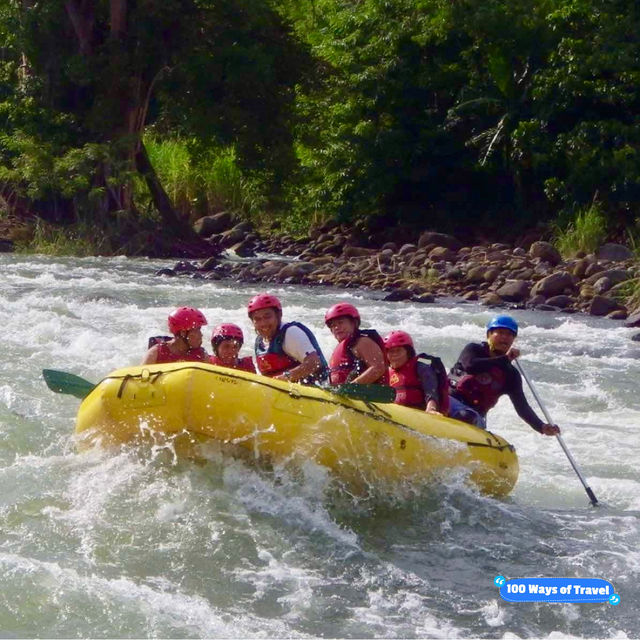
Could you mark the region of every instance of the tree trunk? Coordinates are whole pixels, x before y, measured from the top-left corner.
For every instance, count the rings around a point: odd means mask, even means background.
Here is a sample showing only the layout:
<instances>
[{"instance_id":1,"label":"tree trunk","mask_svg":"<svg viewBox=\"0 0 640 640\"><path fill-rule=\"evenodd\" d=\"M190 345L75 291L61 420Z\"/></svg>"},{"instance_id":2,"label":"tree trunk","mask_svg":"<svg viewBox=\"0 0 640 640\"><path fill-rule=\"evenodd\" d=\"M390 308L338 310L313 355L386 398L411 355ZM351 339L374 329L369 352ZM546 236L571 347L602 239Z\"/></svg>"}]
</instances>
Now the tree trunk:
<instances>
[{"instance_id":1,"label":"tree trunk","mask_svg":"<svg viewBox=\"0 0 640 640\"><path fill-rule=\"evenodd\" d=\"M65 8L77 38L81 55L91 56L93 49L94 4L92 0L65 0Z\"/></svg>"},{"instance_id":2,"label":"tree trunk","mask_svg":"<svg viewBox=\"0 0 640 640\"><path fill-rule=\"evenodd\" d=\"M153 199L154 203L160 214L164 225L171 231L182 238L187 239L194 239L197 237L190 225L179 218L149 159L147 151L142 141L140 141L139 148L135 158L138 172L143 175Z\"/></svg>"}]
</instances>

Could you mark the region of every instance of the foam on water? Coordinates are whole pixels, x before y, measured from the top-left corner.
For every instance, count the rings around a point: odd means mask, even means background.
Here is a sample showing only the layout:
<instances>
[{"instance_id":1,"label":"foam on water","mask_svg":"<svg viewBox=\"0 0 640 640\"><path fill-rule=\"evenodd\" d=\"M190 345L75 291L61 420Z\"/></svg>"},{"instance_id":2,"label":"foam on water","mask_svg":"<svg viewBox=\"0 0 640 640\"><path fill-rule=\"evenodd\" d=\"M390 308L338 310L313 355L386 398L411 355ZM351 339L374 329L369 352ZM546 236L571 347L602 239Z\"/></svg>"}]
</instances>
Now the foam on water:
<instances>
[{"instance_id":1,"label":"foam on water","mask_svg":"<svg viewBox=\"0 0 640 640\"><path fill-rule=\"evenodd\" d=\"M397 487L392 493L372 485L366 495L349 494L324 468L310 463L295 471L285 465L264 469L211 445L203 465L177 460L170 441L145 451L128 448L75 454L71 436L78 400L49 392L41 378L42 367L69 371L95 381L113 369L140 362L148 336L165 333L167 312L184 303L202 308L212 325L232 321L244 328L247 352L253 336L244 305L257 288L251 285L153 277L165 261L95 258L71 259L2 255L0 259L0 322L3 326L6 364L0 372L0 525L3 535L0 544L0 628L6 636L97 637L347 637L626 638L640 635L632 603L638 599L640 478L636 463L640 446L640 351L629 339L632 332L608 320L519 310L521 361L602 506L594 509L556 440L540 436L519 420L507 399L501 400L490 415L490 428L517 446L521 468L519 483L508 499L494 500L467 486L465 472L453 473L435 484ZM286 319L300 319L313 329L327 354L335 344L323 321L324 310L340 299L357 303L366 326L375 326L382 334L397 327L410 331L420 351L437 354L449 368L466 342L482 339L491 311L478 305L389 303L351 291L278 286L272 291L283 298ZM610 580L623 599L620 605L507 604L500 599L492 580L495 576L600 577Z\"/></svg>"}]
</instances>

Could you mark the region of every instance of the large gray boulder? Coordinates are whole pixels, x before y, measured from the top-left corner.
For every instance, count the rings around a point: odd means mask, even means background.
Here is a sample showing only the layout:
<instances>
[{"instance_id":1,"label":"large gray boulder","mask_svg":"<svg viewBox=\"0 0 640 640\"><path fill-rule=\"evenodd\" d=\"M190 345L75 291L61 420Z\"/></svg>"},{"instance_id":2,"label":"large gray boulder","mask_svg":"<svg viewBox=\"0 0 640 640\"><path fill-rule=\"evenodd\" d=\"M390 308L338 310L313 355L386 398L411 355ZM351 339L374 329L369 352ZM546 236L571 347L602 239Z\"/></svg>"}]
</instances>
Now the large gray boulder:
<instances>
[{"instance_id":1,"label":"large gray boulder","mask_svg":"<svg viewBox=\"0 0 640 640\"><path fill-rule=\"evenodd\" d=\"M521 280L508 280L495 292L504 300L510 302L520 302L527 299L530 291L530 286L528 282Z\"/></svg>"},{"instance_id":2,"label":"large gray boulder","mask_svg":"<svg viewBox=\"0 0 640 640\"><path fill-rule=\"evenodd\" d=\"M197 220L193 225L194 231L201 237L208 237L214 234L220 233L230 227L233 221L233 215L229 212L224 211L216 214L202 217Z\"/></svg>"},{"instance_id":3,"label":"large gray boulder","mask_svg":"<svg viewBox=\"0 0 640 640\"><path fill-rule=\"evenodd\" d=\"M532 244L529 250L530 255L535 258L537 258L554 266L558 264L562 261L561 255L555 247L551 243L543 241L537 241Z\"/></svg>"},{"instance_id":4,"label":"large gray boulder","mask_svg":"<svg viewBox=\"0 0 640 640\"><path fill-rule=\"evenodd\" d=\"M599 259L613 261L625 261L633 258L633 252L625 246L620 244L610 243L606 243L599 248L597 252L597 256Z\"/></svg>"},{"instance_id":5,"label":"large gray boulder","mask_svg":"<svg viewBox=\"0 0 640 640\"><path fill-rule=\"evenodd\" d=\"M560 272L554 273L542 279L535 284L531 292L532 296L540 294L546 297L554 296L564 293L566 289L573 289L573 278L567 271L561 271Z\"/></svg>"},{"instance_id":6,"label":"large gray boulder","mask_svg":"<svg viewBox=\"0 0 640 640\"><path fill-rule=\"evenodd\" d=\"M458 239L450 235L435 232L425 231L419 236L418 247L424 247L430 244L432 244L438 247L445 247L457 252L463 245Z\"/></svg>"},{"instance_id":7,"label":"large gray boulder","mask_svg":"<svg viewBox=\"0 0 640 640\"><path fill-rule=\"evenodd\" d=\"M597 316L605 316L612 312L621 308L618 302L610 298L603 296L597 295L592 298L588 311L590 315Z\"/></svg>"}]
</instances>

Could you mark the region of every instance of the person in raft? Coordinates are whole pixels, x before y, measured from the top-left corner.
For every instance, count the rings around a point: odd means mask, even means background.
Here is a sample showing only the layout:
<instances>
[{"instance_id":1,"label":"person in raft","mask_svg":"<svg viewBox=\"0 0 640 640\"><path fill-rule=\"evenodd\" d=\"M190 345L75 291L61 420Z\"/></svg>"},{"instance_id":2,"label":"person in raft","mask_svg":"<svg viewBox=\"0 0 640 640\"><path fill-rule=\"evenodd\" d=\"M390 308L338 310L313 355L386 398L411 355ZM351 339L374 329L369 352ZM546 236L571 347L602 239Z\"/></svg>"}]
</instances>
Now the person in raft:
<instances>
[{"instance_id":1,"label":"person in raft","mask_svg":"<svg viewBox=\"0 0 640 640\"><path fill-rule=\"evenodd\" d=\"M336 385L345 383L370 384L388 384L386 359L384 353L384 344L377 331L360 329L360 315L356 307L346 302L340 302L329 308L325 315L325 322L338 343L329 361L329 380L331 384Z\"/></svg>"},{"instance_id":2,"label":"person in raft","mask_svg":"<svg viewBox=\"0 0 640 640\"><path fill-rule=\"evenodd\" d=\"M188 307L179 307L168 316L168 327L173 336L161 336L149 338L149 348L141 364L157 364L184 361L200 361L207 362L209 358L208 353L201 347L203 338L201 328L207 324L207 320L202 312L197 309Z\"/></svg>"},{"instance_id":3,"label":"person in raft","mask_svg":"<svg viewBox=\"0 0 640 640\"><path fill-rule=\"evenodd\" d=\"M327 373L327 364L315 336L304 324L293 321L282 324L282 306L278 297L265 293L254 296L248 303L248 315L256 331L255 352L258 371L263 375L277 379L312 385L326 381Z\"/></svg>"},{"instance_id":4,"label":"person in raft","mask_svg":"<svg viewBox=\"0 0 640 640\"><path fill-rule=\"evenodd\" d=\"M234 324L226 323L217 326L214 328L211 339L213 354L210 359L211 364L245 371L255 373L256 371L252 358L249 356L239 358L239 351L243 344L244 340L242 329Z\"/></svg>"},{"instance_id":5,"label":"person in raft","mask_svg":"<svg viewBox=\"0 0 640 640\"><path fill-rule=\"evenodd\" d=\"M520 350L512 346L518 334L518 325L512 317L505 315L498 315L487 323L487 341L480 343L470 343L465 346L449 375L450 387L450 417L464 421L486 429L486 413L494 407L501 396L507 394L519 416L535 430L545 435L552 436L560 433L559 426L545 423L539 418L529 404L524 394L521 375L511 362L520 355Z\"/></svg>"},{"instance_id":6,"label":"person in raft","mask_svg":"<svg viewBox=\"0 0 640 640\"><path fill-rule=\"evenodd\" d=\"M394 330L384 337L384 344L389 365L389 383L396 391L395 403L423 410L430 414L447 415L448 409L448 382L445 369L440 359L426 354L417 355L412 338L406 331ZM421 360L428 360L429 364Z\"/></svg>"}]
</instances>

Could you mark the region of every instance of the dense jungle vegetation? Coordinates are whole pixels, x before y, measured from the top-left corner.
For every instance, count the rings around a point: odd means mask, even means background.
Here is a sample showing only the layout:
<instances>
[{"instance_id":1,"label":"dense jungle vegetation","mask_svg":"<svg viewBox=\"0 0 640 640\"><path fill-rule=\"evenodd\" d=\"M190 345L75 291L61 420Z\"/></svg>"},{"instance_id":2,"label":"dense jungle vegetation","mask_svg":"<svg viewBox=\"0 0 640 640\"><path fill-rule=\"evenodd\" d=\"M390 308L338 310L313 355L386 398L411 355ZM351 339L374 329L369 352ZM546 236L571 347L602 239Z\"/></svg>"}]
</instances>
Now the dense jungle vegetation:
<instances>
[{"instance_id":1,"label":"dense jungle vegetation","mask_svg":"<svg viewBox=\"0 0 640 640\"><path fill-rule=\"evenodd\" d=\"M640 5L633 0L0 0L0 216L30 220L21 242L55 237L57 228L94 251L143 252L150 235L159 231L188 241L195 218L224 209L233 210L265 228L274 225L298 233L323 220L365 221L376 217L443 231L502 238L543 223L565 236L595 216L600 232L636 243L640 235Z\"/></svg>"}]
</instances>

